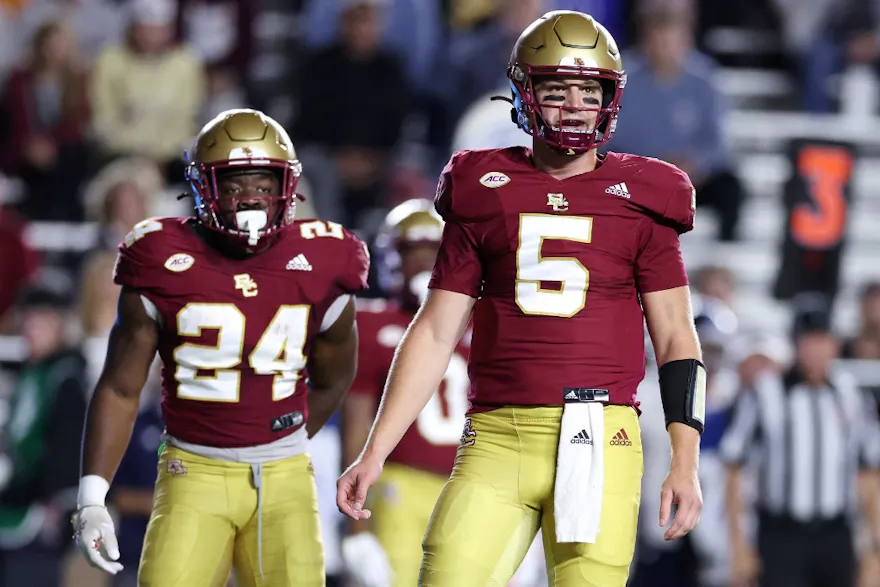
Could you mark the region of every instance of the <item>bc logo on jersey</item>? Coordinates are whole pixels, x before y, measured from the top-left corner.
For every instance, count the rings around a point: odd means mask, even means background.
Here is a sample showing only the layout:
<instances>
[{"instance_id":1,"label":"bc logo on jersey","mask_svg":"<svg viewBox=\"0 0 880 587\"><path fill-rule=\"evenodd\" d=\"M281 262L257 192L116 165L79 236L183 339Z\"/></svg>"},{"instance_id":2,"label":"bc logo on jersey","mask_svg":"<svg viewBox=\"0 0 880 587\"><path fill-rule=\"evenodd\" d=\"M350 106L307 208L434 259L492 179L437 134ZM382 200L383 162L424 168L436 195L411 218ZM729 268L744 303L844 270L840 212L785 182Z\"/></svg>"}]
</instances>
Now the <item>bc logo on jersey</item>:
<instances>
[{"instance_id":1,"label":"bc logo on jersey","mask_svg":"<svg viewBox=\"0 0 880 587\"><path fill-rule=\"evenodd\" d=\"M249 274L235 274L234 279L235 289L240 290L244 297L254 297L258 295L258 286Z\"/></svg>"}]
</instances>

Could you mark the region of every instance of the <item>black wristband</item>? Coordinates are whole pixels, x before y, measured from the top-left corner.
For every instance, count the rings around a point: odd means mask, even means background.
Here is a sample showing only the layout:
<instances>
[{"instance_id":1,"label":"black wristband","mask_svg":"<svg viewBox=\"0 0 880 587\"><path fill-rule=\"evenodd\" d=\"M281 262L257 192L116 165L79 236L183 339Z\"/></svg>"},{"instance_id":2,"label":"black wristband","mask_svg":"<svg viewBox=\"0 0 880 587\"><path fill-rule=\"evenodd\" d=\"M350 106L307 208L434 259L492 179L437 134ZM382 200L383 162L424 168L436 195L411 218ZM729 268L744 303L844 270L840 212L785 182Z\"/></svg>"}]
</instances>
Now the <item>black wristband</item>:
<instances>
[{"instance_id":1,"label":"black wristband","mask_svg":"<svg viewBox=\"0 0 880 587\"><path fill-rule=\"evenodd\" d=\"M671 422L679 422L695 428L701 435L704 431L705 415L706 375L705 366L697 359L685 359L667 362L659 369L659 380L661 396L667 428Z\"/></svg>"}]
</instances>

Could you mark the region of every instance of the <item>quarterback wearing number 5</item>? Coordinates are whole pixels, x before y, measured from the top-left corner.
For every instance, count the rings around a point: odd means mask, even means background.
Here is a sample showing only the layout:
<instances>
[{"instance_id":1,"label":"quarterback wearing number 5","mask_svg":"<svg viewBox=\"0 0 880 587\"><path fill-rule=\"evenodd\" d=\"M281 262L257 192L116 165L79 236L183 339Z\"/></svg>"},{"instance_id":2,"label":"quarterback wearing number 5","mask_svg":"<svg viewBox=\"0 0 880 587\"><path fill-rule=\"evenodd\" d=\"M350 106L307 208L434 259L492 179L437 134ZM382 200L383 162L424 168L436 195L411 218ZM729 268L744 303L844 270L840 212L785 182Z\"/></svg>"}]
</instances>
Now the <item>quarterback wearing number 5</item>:
<instances>
[{"instance_id":1,"label":"quarterback wearing number 5","mask_svg":"<svg viewBox=\"0 0 880 587\"><path fill-rule=\"evenodd\" d=\"M636 390L645 373L643 317L647 323L660 368L660 387L673 455L663 488L658 524L668 525L666 539L682 537L697 524L702 505L697 475L699 436L703 428L705 376L690 308L688 283L679 248L679 234L692 229L695 209L691 182L682 171L662 161L618 153L597 154L596 147L612 139L626 78L616 43L604 27L586 14L556 10L530 24L516 43L509 64L514 122L534 137L532 149L513 148L455 153L441 176L434 204L446 223L427 298L398 349L376 420L360 458L339 478L337 505L356 520L371 515L363 507L368 489L379 479L383 463L436 389L459 337L472 316L473 334L469 363L471 386L468 432L427 529L419 585L434 587L504 585L519 565L538 529L542 529L550 584L564 586L624 587L636 538L642 467Z\"/></svg>"},{"instance_id":2,"label":"quarterback wearing number 5","mask_svg":"<svg viewBox=\"0 0 880 587\"><path fill-rule=\"evenodd\" d=\"M330 417L355 375L357 338L353 295L365 288L369 261L364 244L337 224L295 220L296 185L302 170L289 136L275 121L252 109L223 112L200 132L187 175L195 198L195 217L149 219L136 226L121 246L114 279L121 287L118 319L111 333L106 362L88 411L75 530L77 542L92 564L112 573L138 561L117 561L119 556L113 524L103 502L128 441L138 409L138 398L157 350L163 363L163 415L167 428L139 573L140 587L212 587L225 585L232 568L239 586L276 585L322 586L325 582L314 476L306 449L308 440Z\"/></svg>"}]
</instances>

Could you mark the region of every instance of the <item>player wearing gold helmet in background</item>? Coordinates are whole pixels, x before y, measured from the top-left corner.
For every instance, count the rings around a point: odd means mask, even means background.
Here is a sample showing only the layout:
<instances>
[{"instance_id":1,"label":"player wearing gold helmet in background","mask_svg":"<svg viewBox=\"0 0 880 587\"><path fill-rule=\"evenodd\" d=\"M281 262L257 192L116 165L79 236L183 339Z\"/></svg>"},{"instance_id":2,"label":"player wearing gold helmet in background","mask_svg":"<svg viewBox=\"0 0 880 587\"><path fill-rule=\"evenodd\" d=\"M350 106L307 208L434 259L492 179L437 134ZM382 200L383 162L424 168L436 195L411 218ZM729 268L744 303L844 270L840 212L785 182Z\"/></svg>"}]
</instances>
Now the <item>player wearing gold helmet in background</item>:
<instances>
[{"instance_id":1,"label":"player wearing gold helmet in background","mask_svg":"<svg viewBox=\"0 0 880 587\"><path fill-rule=\"evenodd\" d=\"M469 335L465 335L456 347L439 388L389 458L377 490L371 497L371 507L376 516L368 521L352 521L349 534L343 541L342 550L348 571L364 587L412 586L416 584L422 555L421 543L436 501L451 471L465 418L468 388L467 363ZM364 444L377 409L395 350L428 291L427 287L443 231L443 221L434 210L431 200L409 200L391 210L376 240L374 260L381 289L389 295L389 299L363 300L358 303L359 355L357 375L344 405L343 430L345 464L354 462Z\"/></svg>"}]
</instances>

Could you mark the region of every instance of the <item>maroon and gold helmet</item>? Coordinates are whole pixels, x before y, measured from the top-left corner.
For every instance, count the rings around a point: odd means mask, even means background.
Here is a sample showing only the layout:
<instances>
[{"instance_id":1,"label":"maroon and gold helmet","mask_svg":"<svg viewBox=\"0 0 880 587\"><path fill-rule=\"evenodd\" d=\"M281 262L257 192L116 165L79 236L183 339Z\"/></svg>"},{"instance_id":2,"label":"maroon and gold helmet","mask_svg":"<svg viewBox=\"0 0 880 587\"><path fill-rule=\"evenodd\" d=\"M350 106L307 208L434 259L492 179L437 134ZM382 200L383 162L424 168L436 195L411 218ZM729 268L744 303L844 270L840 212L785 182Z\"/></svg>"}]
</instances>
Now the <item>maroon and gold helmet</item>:
<instances>
[{"instance_id":1,"label":"maroon and gold helmet","mask_svg":"<svg viewBox=\"0 0 880 587\"><path fill-rule=\"evenodd\" d=\"M614 134L626 77L617 45L610 33L590 15L573 11L558 10L546 13L526 28L514 45L507 72L513 92L513 118L515 123L526 132L555 147L572 152L588 151L609 141ZM540 109L554 106L536 103L535 84L544 77L581 78L595 79L601 84L603 97L601 107L577 107L555 106L565 111L585 110L598 111L597 125L591 130L552 128L542 120Z\"/></svg>"},{"instance_id":2,"label":"maroon and gold helmet","mask_svg":"<svg viewBox=\"0 0 880 587\"><path fill-rule=\"evenodd\" d=\"M399 294L406 285L400 270L401 263L400 254L403 248L422 244L439 244L443 233L444 222L434 209L432 200L415 198L399 204L388 213L375 241L377 276L380 288L391 294Z\"/></svg>"},{"instance_id":3,"label":"maroon and gold helmet","mask_svg":"<svg viewBox=\"0 0 880 587\"><path fill-rule=\"evenodd\" d=\"M291 139L280 124L258 110L236 109L223 112L205 126L198 135L195 147L189 158L186 175L194 194L196 216L205 227L223 234L228 242L252 251L263 249L279 234L293 223L296 209L296 189L302 170ZM218 174L267 170L278 173L281 188L280 195L248 195L243 197L250 201L265 199L268 205L264 213L252 210L237 212L233 223L226 222L221 213L218 196Z\"/></svg>"}]
</instances>

